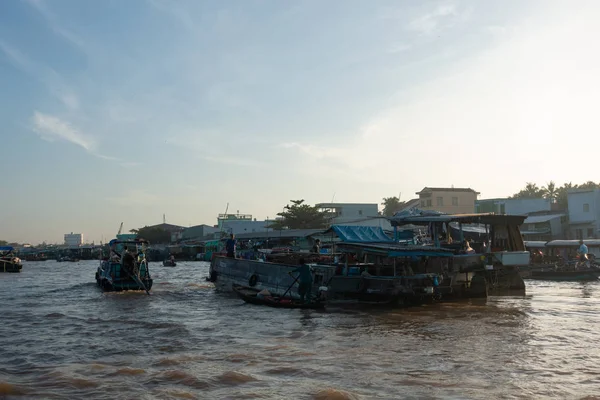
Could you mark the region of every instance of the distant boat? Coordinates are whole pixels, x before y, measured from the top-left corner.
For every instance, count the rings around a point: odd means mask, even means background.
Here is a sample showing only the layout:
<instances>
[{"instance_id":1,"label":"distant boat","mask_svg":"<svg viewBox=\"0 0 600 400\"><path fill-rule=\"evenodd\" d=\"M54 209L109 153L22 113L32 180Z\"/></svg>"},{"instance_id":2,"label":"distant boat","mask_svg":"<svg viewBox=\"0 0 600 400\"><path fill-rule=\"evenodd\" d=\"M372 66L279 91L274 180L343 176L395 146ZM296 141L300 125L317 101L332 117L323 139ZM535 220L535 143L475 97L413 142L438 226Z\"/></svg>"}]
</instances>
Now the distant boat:
<instances>
[{"instance_id":1,"label":"distant boat","mask_svg":"<svg viewBox=\"0 0 600 400\"><path fill-rule=\"evenodd\" d=\"M177 265L175 261L176 260L169 259L167 260L163 260L163 266L174 267Z\"/></svg>"},{"instance_id":2,"label":"distant boat","mask_svg":"<svg viewBox=\"0 0 600 400\"><path fill-rule=\"evenodd\" d=\"M0 272L21 272L22 264L20 259L14 255L14 248L10 246L4 246L0 248Z\"/></svg>"},{"instance_id":3,"label":"distant boat","mask_svg":"<svg viewBox=\"0 0 600 400\"><path fill-rule=\"evenodd\" d=\"M144 290L149 294L153 281L150 274L146 257L146 250L149 242L143 240L120 240L114 239L110 241L112 257L101 261L96 274L96 281L103 291L119 291ZM121 257L126 248L127 246L127 253Z\"/></svg>"}]
</instances>

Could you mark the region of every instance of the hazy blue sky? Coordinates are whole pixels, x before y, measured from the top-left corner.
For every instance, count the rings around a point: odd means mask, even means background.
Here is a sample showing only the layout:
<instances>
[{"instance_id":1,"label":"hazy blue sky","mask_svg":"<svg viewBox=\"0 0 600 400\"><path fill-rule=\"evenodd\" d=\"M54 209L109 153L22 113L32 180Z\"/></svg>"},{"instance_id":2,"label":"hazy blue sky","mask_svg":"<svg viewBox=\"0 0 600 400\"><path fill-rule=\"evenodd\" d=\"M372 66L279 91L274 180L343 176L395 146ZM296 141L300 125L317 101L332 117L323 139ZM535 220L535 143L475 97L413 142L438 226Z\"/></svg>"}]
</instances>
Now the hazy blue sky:
<instances>
[{"instance_id":1,"label":"hazy blue sky","mask_svg":"<svg viewBox=\"0 0 600 400\"><path fill-rule=\"evenodd\" d=\"M343 202L381 202L381 197L401 194L406 201L424 186L467 186L479 190L482 198L511 195L527 182L598 180L596 153L600 143L598 113L600 90L600 61L598 53L600 2L562 1L292 1L28 0L0 0L0 109L3 185L0 204L0 238L17 241L61 241L64 232L81 232L92 241L113 236L122 220L126 229L162 222L163 212L172 224L214 224L229 202L229 210L252 214L258 218L273 217L291 199L303 198L310 203L334 201Z\"/></svg>"}]
</instances>

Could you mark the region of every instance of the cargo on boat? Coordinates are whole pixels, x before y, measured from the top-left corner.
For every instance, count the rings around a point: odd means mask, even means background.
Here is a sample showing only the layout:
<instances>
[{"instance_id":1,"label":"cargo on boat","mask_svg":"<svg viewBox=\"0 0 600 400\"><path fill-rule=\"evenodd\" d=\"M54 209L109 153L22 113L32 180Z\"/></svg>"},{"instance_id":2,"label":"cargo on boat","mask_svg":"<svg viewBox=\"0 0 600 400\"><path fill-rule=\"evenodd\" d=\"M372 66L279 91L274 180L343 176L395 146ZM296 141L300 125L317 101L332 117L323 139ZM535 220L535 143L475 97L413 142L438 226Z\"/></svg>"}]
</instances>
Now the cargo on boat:
<instances>
[{"instance_id":1,"label":"cargo on boat","mask_svg":"<svg viewBox=\"0 0 600 400\"><path fill-rule=\"evenodd\" d=\"M2 246L0 249L0 272L11 272L16 273L21 272L22 268L22 264L20 259L14 254L14 248L10 246Z\"/></svg>"},{"instance_id":2,"label":"cargo on boat","mask_svg":"<svg viewBox=\"0 0 600 400\"><path fill-rule=\"evenodd\" d=\"M129 240L122 240L114 239L109 242L110 250L110 256L100 261L100 265L96 273L96 279L97 283L103 291L116 291L145 290L147 293L151 289L153 281L150 275L146 253L149 243L145 240L141 239Z\"/></svg>"}]
</instances>

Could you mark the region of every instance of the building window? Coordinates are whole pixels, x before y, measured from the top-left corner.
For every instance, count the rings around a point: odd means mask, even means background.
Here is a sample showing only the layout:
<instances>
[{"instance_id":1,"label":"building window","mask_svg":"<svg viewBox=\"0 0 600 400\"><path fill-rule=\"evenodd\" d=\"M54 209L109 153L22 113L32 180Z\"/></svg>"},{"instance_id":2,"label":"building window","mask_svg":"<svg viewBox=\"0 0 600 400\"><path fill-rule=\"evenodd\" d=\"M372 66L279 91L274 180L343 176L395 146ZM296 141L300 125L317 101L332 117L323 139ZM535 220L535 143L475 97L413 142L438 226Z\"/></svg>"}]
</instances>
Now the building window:
<instances>
[{"instance_id":1,"label":"building window","mask_svg":"<svg viewBox=\"0 0 600 400\"><path fill-rule=\"evenodd\" d=\"M589 205L590 204L587 203L583 204L583 212L589 212Z\"/></svg>"},{"instance_id":2,"label":"building window","mask_svg":"<svg viewBox=\"0 0 600 400\"><path fill-rule=\"evenodd\" d=\"M432 206L432 200L430 199L428 200L427 201L427 206L430 207Z\"/></svg>"},{"instance_id":3,"label":"building window","mask_svg":"<svg viewBox=\"0 0 600 400\"><path fill-rule=\"evenodd\" d=\"M588 228L587 231L587 238L593 238L594 236L594 232L593 228Z\"/></svg>"},{"instance_id":4,"label":"building window","mask_svg":"<svg viewBox=\"0 0 600 400\"><path fill-rule=\"evenodd\" d=\"M436 200L436 205L439 206L443 206L443 197L437 197Z\"/></svg>"},{"instance_id":5,"label":"building window","mask_svg":"<svg viewBox=\"0 0 600 400\"><path fill-rule=\"evenodd\" d=\"M458 197L452 197L452 205L454 206L458 206Z\"/></svg>"},{"instance_id":6,"label":"building window","mask_svg":"<svg viewBox=\"0 0 600 400\"><path fill-rule=\"evenodd\" d=\"M577 229L575 230L576 238L577 239L583 239L582 230L583 229Z\"/></svg>"},{"instance_id":7,"label":"building window","mask_svg":"<svg viewBox=\"0 0 600 400\"><path fill-rule=\"evenodd\" d=\"M362 210L358 210L358 214L362 216L363 215L363 211Z\"/></svg>"},{"instance_id":8,"label":"building window","mask_svg":"<svg viewBox=\"0 0 600 400\"><path fill-rule=\"evenodd\" d=\"M421 201L421 206L424 207L426 206L426 202L425 201Z\"/></svg>"},{"instance_id":9,"label":"building window","mask_svg":"<svg viewBox=\"0 0 600 400\"><path fill-rule=\"evenodd\" d=\"M501 203L503 204L500 204L500 214L506 214L505 205L505 203Z\"/></svg>"}]
</instances>

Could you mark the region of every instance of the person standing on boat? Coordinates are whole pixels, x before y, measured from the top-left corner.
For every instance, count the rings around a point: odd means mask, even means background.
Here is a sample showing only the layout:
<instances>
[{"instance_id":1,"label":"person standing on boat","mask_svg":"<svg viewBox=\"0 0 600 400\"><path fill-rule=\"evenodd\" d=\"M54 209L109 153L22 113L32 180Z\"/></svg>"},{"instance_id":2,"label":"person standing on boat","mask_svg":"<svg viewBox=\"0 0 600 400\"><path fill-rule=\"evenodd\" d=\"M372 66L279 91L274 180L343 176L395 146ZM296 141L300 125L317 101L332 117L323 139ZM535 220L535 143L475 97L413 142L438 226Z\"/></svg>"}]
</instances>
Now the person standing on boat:
<instances>
[{"instance_id":1,"label":"person standing on boat","mask_svg":"<svg viewBox=\"0 0 600 400\"><path fill-rule=\"evenodd\" d=\"M320 239L316 239L315 243L312 248L312 252L315 253L320 254L321 243Z\"/></svg>"},{"instance_id":2,"label":"person standing on boat","mask_svg":"<svg viewBox=\"0 0 600 400\"><path fill-rule=\"evenodd\" d=\"M300 266L294 270L288 273L290 274L297 273L299 274L298 278L299 282L298 293L300 297L301 301L308 303L311 298L313 275L312 277L313 269L306 263L304 258L300 258L299 261Z\"/></svg>"},{"instance_id":3,"label":"person standing on boat","mask_svg":"<svg viewBox=\"0 0 600 400\"><path fill-rule=\"evenodd\" d=\"M230 238L226 241L226 246L227 257L231 258L235 258L236 242L235 237L234 239L234 234L230 234Z\"/></svg>"},{"instance_id":4,"label":"person standing on boat","mask_svg":"<svg viewBox=\"0 0 600 400\"><path fill-rule=\"evenodd\" d=\"M590 268L588 256L588 248L583 241L583 240L580 239L579 244L580 242L580 248L579 246L578 252L580 260L580 265L583 261L586 268Z\"/></svg>"}]
</instances>

